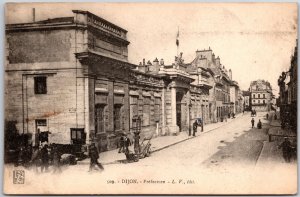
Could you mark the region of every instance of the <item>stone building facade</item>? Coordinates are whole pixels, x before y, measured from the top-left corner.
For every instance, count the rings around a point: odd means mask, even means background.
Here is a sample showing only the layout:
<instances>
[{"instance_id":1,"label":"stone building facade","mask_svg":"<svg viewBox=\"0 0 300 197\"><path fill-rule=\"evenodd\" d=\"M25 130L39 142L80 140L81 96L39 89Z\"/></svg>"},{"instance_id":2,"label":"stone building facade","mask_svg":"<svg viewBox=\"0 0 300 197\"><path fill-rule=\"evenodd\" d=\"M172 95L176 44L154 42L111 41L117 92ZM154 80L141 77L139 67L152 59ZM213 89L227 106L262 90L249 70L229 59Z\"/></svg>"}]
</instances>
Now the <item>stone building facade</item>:
<instances>
[{"instance_id":1,"label":"stone building facade","mask_svg":"<svg viewBox=\"0 0 300 197\"><path fill-rule=\"evenodd\" d=\"M232 96L230 93L230 88L233 84L232 77L232 73L231 69L227 70L224 65L221 64L219 57L215 57L215 55L210 47L209 49L199 50L196 51L196 57L190 64L189 71L188 71L191 76L193 76L194 80L193 84L197 84L207 88L208 93L207 100L207 104L204 104L204 113L207 114L206 123L214 123L219 121L223 121L224 118L227 117L228 113L233 112L233 103L236 103L238 100L238 96L234 94ZM240 109L237 113L241 112Z\"/></svg>"},{"instance_id":2,"label":"stone building facade","mask_svg":"<svg viewBox=\"0 0 300 197\"><path fill-rule=\"evenodd\" d=\"M272 93L272 88L269 82L264 80L255 80L257 81L253 81L250 83L251 101L251 106L252 110L261 111L269 111L271 110L273 94Z\"/></svg>"},{"instance_id":3,"label":"stone building facade","mask_svg":"<svg viewBox=\"0 0 300 197\"><path fill-rule=\"evenodd\" d=\"M278 80L278 84L280 92L279 95L279 102L278 104L280 108L280 115L283 128L287 125L291 126L295 131L297 127L297 65L297 53L298 41L297 39L296 44L296 45L293 56L292 56L289 70L286 72L282 72Z\"/></svg>"},{"instance_id":4,"label":"stone building facade","mask_svg":"<svg viewBox=\"0 0 300 197\"><path fill-rule=\"evenodd\" d=\"M193 120L200 117L205 124L216 122L230 110L230 99L229 88L231 80L227 71L220 63L220 59L215 57L211 49L196 52L196 59L189 64L185 64L181 53L171 65L165 65L163 59L145 62L135 65L128 62L128 43L126 30L106 20L87 11L73 10L73 16L56 18L31 23L15 24L6 24L5 91L5 123L15 122L18 132L32 136L30 140L33 145L40 144L39 135L45 134L49 143L66 144L84 144L94 141L100 150L104 151L116 148L121 134L125 133L129 134L134 131L135 117L141 117L141 137L148 136L176 135L182 132L191 132Z\"/></svg>"}]
</instances>

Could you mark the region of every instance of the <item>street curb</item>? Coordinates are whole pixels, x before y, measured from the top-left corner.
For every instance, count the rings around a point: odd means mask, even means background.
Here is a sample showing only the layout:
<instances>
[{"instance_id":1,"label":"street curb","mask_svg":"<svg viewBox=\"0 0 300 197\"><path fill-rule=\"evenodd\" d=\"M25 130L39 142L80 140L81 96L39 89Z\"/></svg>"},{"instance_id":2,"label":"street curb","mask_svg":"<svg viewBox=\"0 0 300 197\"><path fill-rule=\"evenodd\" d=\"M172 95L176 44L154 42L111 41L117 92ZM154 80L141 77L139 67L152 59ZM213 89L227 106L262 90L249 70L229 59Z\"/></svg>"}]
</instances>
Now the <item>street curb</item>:
<instances>
[{"instance_id":1,"label":"street curb","mask_svg":"<svg viewBox=\"0 0 300 197\"><path fill-rule=\"evenodd\" d=\"M186 141L192 139L202 136L203 135L196 135L198 136L190 137L189 137L185 139L179 141L168 145L157 149L152 151L149 152L152 153L157 152L170 147ZM215 130L232 122L231 120L230 122L226 122L226 123L218 127L205 131L202 133L207 133L211 131ZM236 120L235 118L233 121ZM242 117L241 115L240 117ZM237 116L236 118L238 118Z\"/></svg>"},{"instance_id":2,"label":"street curb","mask_svg":"<svg viewBox=\"0 0 300 197\"><path fill-rule=\"evenodd\" d=\"M266 147L265 144L269 142L267 141L263 141L263 145L261 149L260 153L255 163L255 167L254 167L255 169L260 160L262 156L262 154L264 151Z\"/></svg>"}]
</instances>

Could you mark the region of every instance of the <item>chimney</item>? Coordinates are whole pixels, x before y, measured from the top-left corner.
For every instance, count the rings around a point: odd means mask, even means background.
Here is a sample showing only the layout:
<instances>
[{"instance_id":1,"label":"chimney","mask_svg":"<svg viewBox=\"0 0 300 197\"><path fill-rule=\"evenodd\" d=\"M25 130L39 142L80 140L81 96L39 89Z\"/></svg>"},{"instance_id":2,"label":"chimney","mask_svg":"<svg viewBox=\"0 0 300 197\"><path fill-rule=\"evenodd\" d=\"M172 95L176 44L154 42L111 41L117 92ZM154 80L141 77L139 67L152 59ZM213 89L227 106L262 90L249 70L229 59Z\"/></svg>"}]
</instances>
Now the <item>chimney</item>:
<instances>
[{"instance_id":1,"label":"chimney","mask_svg":"<svg viewBox=\"0 0 300 197\"><path fill-rule=\"evenodd\" d=\"M154 62L153 60L153 71L157 72L158 70L159 72L159 63L158 58L155 58Z\"/></svg>"},{"instance_id":2,"label":"chimney","mask_svg":"<svg viewBox=\"0 0 300 197\"><path fill-rule=\"evenodd\" d=\"M143 66L145 66L145 58L143 58Z\"/></svg>"},{"instance_id":3,"label":"chimney","mask_svg":"<svg viewBox=\"0 0 300 197\"><path fill-rule=\"evenodd\" d=\"M160 65L163 66L164 66L164 59L161 59L160 61Z\"/></svg>"},{"instance_id":4,"label":"chimney","mask_svg":"<svg viewBox=\"0 0 300 197\"><path fill-rule=\"evenodd\" d=\"M32 11L33 22L35 22L35 8L33 8Z\"/></svg>"},{"instance_id":5,"label":"chimney","mask_svg":"<svg viewBox=\"0 0 300 197\"><path fill-rule=\"evenodd\" d=\"M232 72L230 68L229 70L229 77L231 81L232 79Z\"/></svg>"},{"instance_id":6,"label":"chimney","mask_svg":"<svg viewBox=\"0 0 300 197\"><path fill-rule=\"evenodd\" d=\"M216 66L219 67L220 67L220 60L219 56L215 59L216 63Z\"/></svg>"}]
</instances>

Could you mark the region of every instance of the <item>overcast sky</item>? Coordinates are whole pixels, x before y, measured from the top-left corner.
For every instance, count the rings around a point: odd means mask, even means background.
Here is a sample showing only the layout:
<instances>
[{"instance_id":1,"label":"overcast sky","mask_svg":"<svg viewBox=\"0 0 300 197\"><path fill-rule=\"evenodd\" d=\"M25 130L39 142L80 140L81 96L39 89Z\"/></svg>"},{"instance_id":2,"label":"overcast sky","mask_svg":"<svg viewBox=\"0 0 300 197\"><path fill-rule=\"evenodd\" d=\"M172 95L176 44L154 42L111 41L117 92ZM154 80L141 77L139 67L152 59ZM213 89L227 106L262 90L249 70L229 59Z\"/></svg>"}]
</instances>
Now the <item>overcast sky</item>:
<instances>
[{"instance_id":1,"label":"overcast sky","mask_svg":"<svg viewBox=\"0 0 300 197\"><path fill-rule=\"evenodd\" d=\"M288 4L278 3L237 3L233 4L209 3L106 3L40 4L31 4L11 4L7 6L6 15L6 23L32 22L32 8L36 8L36 20L65 16L72 16L72 9L87 10L127 30L130 43L129 50L129 62L137 64L144 59L153 61L156 57L159 59L163 58L166 64L172 63L177 52L175 41L178 27L180 32L180 50L186 63L191 62L195 57L195 51L210 47L214 51L215 55L221 57L221 62L227 69L231 68L233 72L233 79L237 81L243 90L248 90L251 80L262 79L269 80L276 96L278 92L277 80L281 72L289 69L290 59L295 47L298 26L297 3Z\"/></svg>"}]
</instances>

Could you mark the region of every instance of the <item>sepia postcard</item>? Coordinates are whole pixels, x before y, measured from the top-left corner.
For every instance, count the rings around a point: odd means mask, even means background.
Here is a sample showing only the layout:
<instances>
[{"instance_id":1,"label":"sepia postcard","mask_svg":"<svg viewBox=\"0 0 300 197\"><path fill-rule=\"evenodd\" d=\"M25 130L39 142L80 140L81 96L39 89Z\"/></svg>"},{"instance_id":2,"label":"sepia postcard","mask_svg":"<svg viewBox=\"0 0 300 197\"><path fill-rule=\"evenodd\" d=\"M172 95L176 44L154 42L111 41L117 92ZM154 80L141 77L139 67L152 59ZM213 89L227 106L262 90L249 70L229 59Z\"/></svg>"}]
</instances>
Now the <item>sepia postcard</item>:
<instances>
[{"instance_id":1,"label":"sepia postcard","mask_svg":"<svg viewBox=\"0 0 300 197\"><path fill-rule=\"evenodd\" d=\"M296 194L298 190L297 185L297 81L298 3L102 3L66 3L6 3L5 8L4 103L5 110L3 190L4 194L89 195L175 195Z\"/></svg>"}]
</instances>

